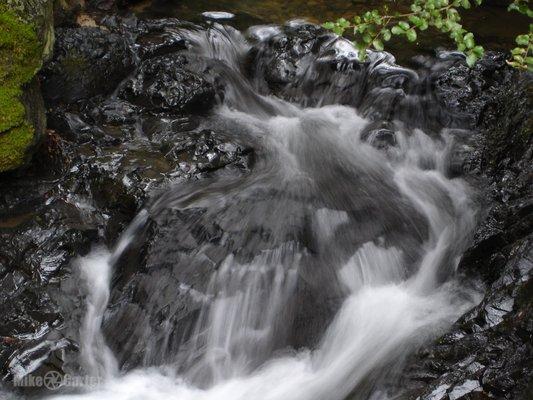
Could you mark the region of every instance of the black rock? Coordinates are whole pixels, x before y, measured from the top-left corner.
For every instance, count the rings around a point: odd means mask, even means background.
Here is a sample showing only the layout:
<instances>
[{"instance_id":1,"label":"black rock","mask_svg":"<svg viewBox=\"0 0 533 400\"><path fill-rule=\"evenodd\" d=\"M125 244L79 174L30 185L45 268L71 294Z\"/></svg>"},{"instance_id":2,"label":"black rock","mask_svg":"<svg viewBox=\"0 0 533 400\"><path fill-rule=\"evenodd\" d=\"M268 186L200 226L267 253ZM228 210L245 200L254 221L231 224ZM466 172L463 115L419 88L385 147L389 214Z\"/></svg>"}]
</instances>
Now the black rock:
<instances>
[{"instance_id":1,"label":"black rock","mask_svg":"<svg viewBox=\"0 0 533 400\"><path fill-rule=\"evenodd\" d=\"M134 64L134 56L129 47L125 37L96 28L88 27L57 29L53 58L41 72L44 97L49 104L64 103L70 103L92 97L98 94L107 94L113 91L123 79L132 71Z\"/></svg>"},{"instance_id":2,"label":"black rock","mask_svg":"<svg viewBox=\"0 0 533 400\"><path fill-rule=\"evenodd\" d=\"M150 110L159 111L181 112L183 111L204 113L209 111L216 102L216 91L214 86L197 74L186 69L189 60L183 55L177 54L153 58L143 61L134 76L126 82L120 96Z\"/></svg>"}]
</instances>

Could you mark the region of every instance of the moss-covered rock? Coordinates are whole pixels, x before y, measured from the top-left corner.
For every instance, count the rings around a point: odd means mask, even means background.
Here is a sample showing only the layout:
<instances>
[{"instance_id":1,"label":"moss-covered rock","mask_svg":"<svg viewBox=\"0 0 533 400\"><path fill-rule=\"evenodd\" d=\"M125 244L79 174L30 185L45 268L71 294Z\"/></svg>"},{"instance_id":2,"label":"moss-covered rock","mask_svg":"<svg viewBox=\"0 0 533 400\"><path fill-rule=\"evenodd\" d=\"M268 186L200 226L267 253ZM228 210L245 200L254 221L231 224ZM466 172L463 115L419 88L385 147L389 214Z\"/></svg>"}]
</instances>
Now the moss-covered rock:
<instances>
[{"instance_id":1,"label":"moss-covered rock","mask_svg":"<svg viewBox=\"0 0 533 400\"><path fill-rule=\"evenodd\" d=\"M53 50L54 38L54 24L53 13L54 9L53 0L4 0L6 4L5 8L11 11L17 15L20 21L31 27L37 35L42 51L42 56L44 60L51 56Z\"/></svg>"},{"instance_id":2,"label":"moss-covered rock","mask_svg":"<svg viewBox=\"0 0 533 400\"><path fill-rule=\"evenodd\" d=\"M15 127L0 135L0 171L8 170L20 165L25 161L26 153L26 149L32 144L34 137L34 128L26 121L19 126Z\"/></svg>"},{"instance_id":3,"label":"moss-covered rock","mask_svg":"<svg viewBox=\"0 0 533 400\"><path fill-rule=\"evenodd\" d=\"M53 9L51 0L8 0L0 6L0 173L20 167L29 159L32 150L44 134L45 125L44 120L44 108L40 91L34 77L42 65L43 61L50 55L53 47Z\"/></svg>"}]
</instances>

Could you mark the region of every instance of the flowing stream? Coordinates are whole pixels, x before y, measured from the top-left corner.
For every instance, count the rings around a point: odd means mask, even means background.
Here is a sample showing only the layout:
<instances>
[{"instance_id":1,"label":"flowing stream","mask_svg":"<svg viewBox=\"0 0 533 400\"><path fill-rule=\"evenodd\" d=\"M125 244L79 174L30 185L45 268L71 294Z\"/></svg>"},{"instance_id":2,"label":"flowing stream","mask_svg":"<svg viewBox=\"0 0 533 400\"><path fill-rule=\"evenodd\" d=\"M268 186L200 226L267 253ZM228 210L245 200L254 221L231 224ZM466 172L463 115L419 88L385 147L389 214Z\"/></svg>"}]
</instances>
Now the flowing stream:
<instances>
[{"instance_id":1,"label":"flowing stream","mask_svg":"<svg viewBox=\"0 0 533 400\"><path fill-rule=\"evenodd\" d=\"M256 161L250 173L237 177L224 173L203 181L176 184L154 199L125 232L113 253L99 248L78 262L82 277L88 286L87 309L80 334L81 362L85 372L103 378L101 385L74 393L56 394L53 399L302 400L391 399L387 386L399 374L407 357L421 345L438 336L478 300L476 294L454 279L455 268L476 223L473 190L465 181L449 174L450 155L457 147L457 137L445 130L432 134L401 124L395 125L393 142L380 146L380 132L368 134L371 121L358 109L336 104L338 100L331 90L310 107L303 96L292 102L262 94L260 81L251 81L241 73L241 63L250 45L238 31L215 27L208 31L189 31L190 51L210 61L227 83L225 97L207 124L226 128L256 150ZM151 216L168 209L187 211L198 209L207 210L195 221L213 220L227 231L222 238L224 255L209 278L206 291L196 293L202 305L189 335L180 343L179 350L162 358L146 356L149 361L135 369L122 373L100 329L109 297L111 277L116 262ZM309 288L305 300L316 295L334 299L331 317L317 328L318 338L306 346L293 346L302 286ZM211 243L205 243L182 264L202 263ZM263 41L276 34L275 27L256 29L254 35ZM380 59L385 70L401 69ZM145 302L151 302L159 293L151 293ZM182 238L174 237L177 246Z\"/></svg>"}]
</instances>

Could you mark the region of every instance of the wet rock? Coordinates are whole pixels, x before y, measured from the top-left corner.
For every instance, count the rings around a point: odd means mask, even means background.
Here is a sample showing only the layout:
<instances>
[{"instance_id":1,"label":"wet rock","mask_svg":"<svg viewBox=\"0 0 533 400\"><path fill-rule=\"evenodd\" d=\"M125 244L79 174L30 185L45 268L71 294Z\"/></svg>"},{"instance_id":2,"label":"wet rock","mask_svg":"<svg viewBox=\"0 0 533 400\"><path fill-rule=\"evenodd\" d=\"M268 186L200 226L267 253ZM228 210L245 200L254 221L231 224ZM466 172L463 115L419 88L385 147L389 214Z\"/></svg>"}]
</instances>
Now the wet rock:
<instances>
[{"instance_id":1,"label":"wet rock","mask_svg":"<svg viewBox=\"0 0 533 400\"><path fill-rule=\"evenodd\" d=\"M166 153L174 146L174 144L176 137L181 138L184 136L180 134L186 132L190 132L200 127L200 118L193 116L176 116L160 114L159 115L151 116L142 119L142 128L144 133L151 141L162 144Z\"/></svg>"},{"instance_id":2,"label":"wet rock","mask_svg":"<svg viewBox=\"0 0 533 400\"><path fill-rule=\"evenodd\" d=\"M180 212L170 209L152 217L144 235L134 243L116 267L115 283L112 295L112 306L106 316L104 327L111 345L121 364L128 369L162 360L172 360L178 348L188 337L204 300L207 282L204 277L210 276L213 269L225 254L220 242L223 232L216 222L202 221L206 210L198 209ZM239 176L248 170L251 164L252 150L228 140L216 132L204 130L199 132L188 132L173 136L173 147L166 155L179 162L179 171L172 175L183 179L199 179L211 177L207 173L219 173ZM193 257L200 249L206 254L199 261ZM176 236L180 238L179 243L175 241ZM177 268L185 264L188 268ZM182 264L186 259L190 262Z\"/></svg>"},{"instance_id":3,"label":"wet rock","mask_svg":"<svg viewBox=\"0 0 533 400\"><path fill-rule=\"evenodd\" d=\"M326 95L331 91L338 89L343 93L350 93L351 97L345 96L345 101L340 104L355 104L354 93L349 92L356 87L356 81L365 73L358 63L351 62L340 55L335 54L335 46L336 42L343 43L341 39L337 40L334 35L312 24L294 22L283 26L281 30L270 31L269 35L259 34L263 38L250 51L248 57L248 73L260 82L264 82L263 90L291 100L299 99L307 104L316 104L319 90ZM337 64L343 64L345 71L336 74ZM351 52L352 61L355 55Z\"/></svg>"},{"instance_id":4,"label":"wet rock","mask_svg":"<svg viewBox=\"0 0 533 400\"><path fill-rule=\"evenodd\" d=\"M383 149L392 146L396 145L396 141L395 132L389 129L376 129L365 133L362 137L362 140L366 141L373 146L379 149Z\"/></svg>"},{"instance_id":5,"label":"wet rock","mask_svg":"<svg viewBox=\"0 0 533 400\"><path fill-rule=\"evenodd\" d=\"M139 35L136 40L136 44L138 47L139 56L143 59L164 55L186 49L186 41L176 28L177 22L175 25L159 27L155 27L143 25L143 28L148 31Z\"/></svg>"},{"instance_id":6,"label":"wet rock","mask_svg":"<svg viewBox=\"0 0 533 400\"><path fill-rule=\"evenodd\" d=\"M250 71L255 74L262 73L266 82L274 89L277 87L281 88L290 83L303 76L307 65L310 59L319 48L321 41L330 40L333 36L322 29L310 24L300 24L295 26L288 25L284 27L282 32L278 32L269 38L267 42L260 42L257 46L253 48L250 54L251 59L261 60L261 64L257 64L257 69Z\"/></svg>"},{"instance_id":7,"label":"wet rock","mask_svg":"<svg viewBox=\"0 0 533 400\"><path fill-rule=\"evenodd\" d=\"M435 91L437 98L448 108L461 115L471 128L487 122L485 114L486 109L494 101L498 91L510 77L509 70L506 64L506 54L490 52L472 69L468 68L464 63L460 62L454 64L444 73L435 80Z\"/></svg>"},{"instance_id":8,"label":"wet rock","mask_svg":"<svg viewBox=\"0 0 533 400\"><path fill-rule=\"evenodd\" d=\"M250 35L258 40L249 52L246 65L248 74L258 81L260 90L266 94L272 93L287 100L307 106L338 104L353 106L364 116L372 120L401 121L411 126L437 132L444 127L464 127L464 115L445 106L439 106L433 89L435 80L451 67L464 64L464 59L449 54L421 62L416 72L397 65L393 56L384 52L370 52L367 62L361 63L351 42L311 24L295 21L287 24L280 29L265 28L253 30ZM454 79L465 79L462 68L458 68ZM447 95L450 100L455 98L451 90Z\"/></svg>"},{"instance_id":9,"label":"wet rock","mask_svg":"<svg viewBox=\"0 0 533 400\"><path fill-rule=\"evenodd\" d=\"M134 58L125 37L93 27L82 27L78 28L61 28L57 30L53 59L46 65L41 74L45 100L51 104L75 102L79 100L88 99L98 94L107 94L114 90L120 81L130 73L134 65Z\"/></svg>"},{"instance_id":10,"label":"wet rock","mask_svg":"<svg viewBox=\"0 0 533 400\"><path fill-rule=\"evenodd\" d=\"M463 112L472 117L467 123L478 130L469 164L471 175L486 182L484 192L486 211L482 222L477 229L472 245L465 253L459 265L459 272L482 282L486 287L485 295L480 304L465 314L448 333L431 346L424 349L410 362L401 385L405 389L403 399L450 399L469 398L529 399L531 391L533 348L531 339L533 335L532 281L533 257L533 214L529 203L533 197L532 166L533 145L531 135L531 97L526 92L532 76L518 73L505 66L504 56L490 53L487 58L472 70L466 70L460 64L444 73L437 89L447 103L455 112ZM431 372L436 376L428 381L417 378Z\"/></svg>"},{"instance_id":11,"label":"wet rock","mask_svg":"<svg viewBox=\"0 0 533 400\"><path fill-rule=\"evenodd\" d=\"M179 112L183 111L204 113L210 110L215 103L216 97L215 87L197 74L189 71L185 68L189 61L184 55L177 54L152 58L142 62L134 77L127 81L120 96L134 103L155 111L168 111Z\"/></svg>"},{"instance_id":12,"label":"wet rock","mask_svg":"<svg viewBox=\"0 0 533 400\"><path fill-rule=\"evenodd\" d=\"M446 387L442 398L481 398L528 399L528 386L531 379L531 357L533 353L530 339L532 334L531 289L531 271L521 274L517 265L524 262L530 263L533 255L530 250L532 242L530 240L518 245L506 266L506 275L514 277L505 284L496 284L491 287L482 303L469 312L458 321L451 333L447 334L425 352L416 363L409 368L407 374L407 381L403 383L404 387L410 387L411 393L400 398L417 398L430 399L438 388ZM436 372L438 377L428 382L419 380L417 376L434 364L440 365ZM509 296L515 295L516 301L510 301Z\"/></svg>"},{"instance_id":13,"label":"wet rock","mask_svg":"<svg viewBox=\"0 0 533 400\"><path fill-rule=\"evenodd\" d=\"M92 124L85 119L84 119L77 113L68 111L63 108L59 107L48 112L48 126L60 133L63 138L81 143L101 138L105 135L102 129Z\"/></svg>"},{"instance_id":14,"label":"wet rock","mask_svg":"<svg viewBox=\"0 0 533 400\"><path fill-rule=\"evenodd\" d=\"M212 20L227 20L232 19L236 16L234 14L227 12L207 11L209 12L203 12L202 15L204 18Z\"/></svg>"},{"instance_id":15,"label":"wet rock","mask_svg":"<svg viewBox=\"0 0 533 400\"><path fill-rule=\"evenodd\" d=\"M53 188L46 188L41 185L32 198L26 187L25 200L33 199L28 203L19 202L16 211L1 210L0 215L0 235L3 245L0 251L0 292L1 302L0 310L3 320L0 336L6 338L7 346L2 346L0 353L0 366L4 379L11 380L20 378L29 373L46 373L54 364L56 369L61 370L65 351L73 351L70 340L64 339L59 330L65 319L63 311L55 299L60 280L69 273L69 265L72 259L88 251L92 242L98 238L97 225L86 220L77 205L64 200L51 198L48 203L45 198L53 193ZM8 194L16 194L16 188L11 185L6 185L3 190ZM13 198L7 202L12 205Z\"/></svg>"},{"instance_id":16,"label":"wet rock","mask_svg":"<svg viewBox=\"0 0 533 400\"><path fill-rule=\"evenodd\" d=\"M126 101L115 99L108 99L101 101L96 101L94 107L89 112L89 114L96 123L108 125L115 125L117 126L127 124L131 124L135 122L139 113L138 107Z\"/></svg>"}]
</instances>

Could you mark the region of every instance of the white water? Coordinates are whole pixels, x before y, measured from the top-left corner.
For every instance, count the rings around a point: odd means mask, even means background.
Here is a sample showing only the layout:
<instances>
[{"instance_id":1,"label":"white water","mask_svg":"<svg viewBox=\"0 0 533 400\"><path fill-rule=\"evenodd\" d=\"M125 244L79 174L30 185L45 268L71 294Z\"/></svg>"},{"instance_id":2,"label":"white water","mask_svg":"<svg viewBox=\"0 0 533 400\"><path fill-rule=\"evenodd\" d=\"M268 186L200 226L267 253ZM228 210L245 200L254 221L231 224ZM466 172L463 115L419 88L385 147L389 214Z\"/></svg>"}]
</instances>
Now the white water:
<instances>
[{"instance_id":1,"label":"white water","mask_svg":"<svg viewBox=\"0 0 533 400\"><path fill-rule=\"evenodd\" d=\"M401 250L369 242L361 246L338 272L338 278L347 293L346 299L316 350L305 350L263 360L264 354L269 354L271 331L293 289L299 262L296 257L288 270L281 267L280 256L275 253L263 255L248 265L238 265L230 255L212 278L207 295L214 299L200 317L190 358L202 357L184 377L176 376L170 368L137 370L109 380L100 388L92 392L54 398L105 399L217 399L342 400L375 369L394 362L423 342L439 333L472 304L463 297L453 281L441 285L436 277L451 247L459 245L473 223L467 188L461 180L447 180L439 169L427 170L420 168L421 159L431 158L437 166L448 149L446 142L434 141L419 131L404 139L389 158L358 141L354 129L362 127L362 121L353 110L337 106L303 111L299 117L278 117L252 121L272 133L265 140L272 141L286 168L283 178L288 181L313 179L302 171L290 149L296 136L307 134L299 126L310 123L308 115L329 129L332 122L335 129L321 130L322 139L334 142L337 149L351 155L346 162L389 171L400 191L428 220L430 235L423 245L417 273L408 278ZM82 272L91 289L88 298L88 309L82 332L82 357L91 372L105 377L117 370L98 330L109 292L109 254L97 251L83 260ZM315 227L325 237L347 222L345 218L328 215L321 208L316 215L322 215ZM198 374L211 376L215 383L207 389L199 389L185 382ZM223 110L224 115L243 119L242 115ZM267 273L274 275L272 280L264 279ZM264 361L257 367L257 359ZM440 204L450 202L447 208Z\"/></svg>"},{"instance_id":2,"label":"white water","mask_svg":"<svg viewBox=\"0 0 533 400\"><path fill-rule=\"evenodd\" d=\"M80 358L84 369L92 376L100 378L111 378L118 370L116 361L111 351L106 344L101 329L103 315L107 306L109 299L110 290L111 266L109 262L111 254L105 249L99 248L94 250L87 256L78 260L81 278L86 287L87 294L86 307L86 313L81 325L80 334L81 341L80 346Z\"/></svg>"},{"instance_id":3,"label":"white water","mask_svg":"<svg viewBox=\"0 0 533 400\"><path fill-rule=\"evenodd\" d=\"M132 400L137 399L216 400L343 400L351 395L375 400L389 398L380 386L380 374L394 375L400 371L405 357L422 344L435 337L477 301L475 294L469 293L453 280L455 267L475 222L470 190L463 180L446 178L446 161L454 140L444 132L437 138L431 138L421 131L397 132L397 145L381 152L362 140L361 133L368 122L353 109L341 106L302 109L277 99L259 96L235 109L249 89L240 87L227 100L231 107L221 106L218 112L220 120L240 127L258 143L263 157L257 172L239 192L242 197L253 188L274 188L282 192L309 196L320 204L305 204L306 210L314 215L312 225L318 244L334 265L337 261L336 252L343 250L337 242L343 231L357 224L350 215L365 196L388 207L391 215L412 212L412 229L419 229L423 241L412 251L412 241L396 239L397 246L379 236L354 247L352 255L333 269L344 299L316 349L279 349L278 342L284 343L285 333L282 329L290 318L289 304L301 272L306 270L307 253L298 243L287 242L258 253L252 261L243 265L230 253L210 279L205 302L190 340L186 343L184 353L176 356L177 365L144 368L120 374L99 330L109 293L109 268L134 237L134 232L147 217L143 213L122 238L113 256L97 250L81 261L82 278L88 283L87 312L81 333L82 360L87 372L108 378L100 387L76 394L58 395L54 399ZM278 199L263 217L276 225L273 236L280 238L294 224L288 202ZM238 200L228 195L195 200L190 206L227 207L232 210L239 207ZM363 181L344 181L333 172L338 167L349 176L363 176ZM240 210L242 228L253 222L246 209ZM236 61L241 53L233 49L224 59ZM365 386L368 380L377 384L370 389Z\"/></svg>"}]
</instances>

